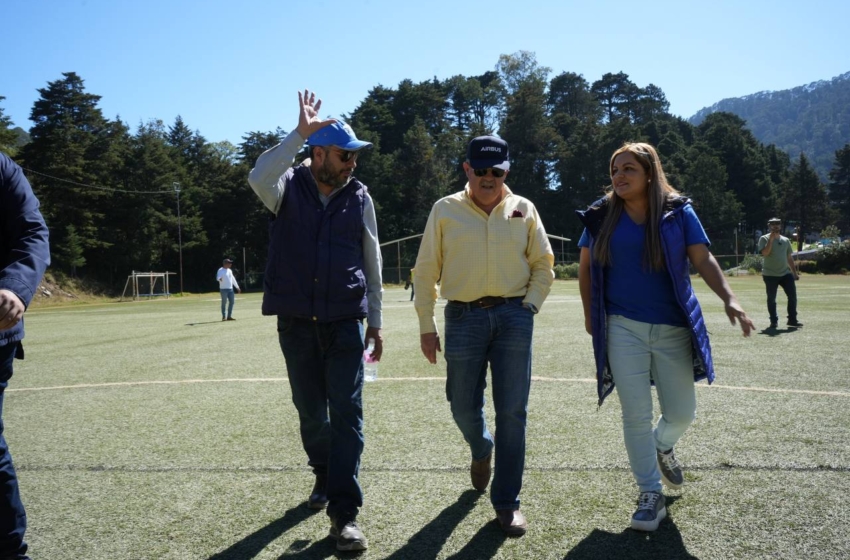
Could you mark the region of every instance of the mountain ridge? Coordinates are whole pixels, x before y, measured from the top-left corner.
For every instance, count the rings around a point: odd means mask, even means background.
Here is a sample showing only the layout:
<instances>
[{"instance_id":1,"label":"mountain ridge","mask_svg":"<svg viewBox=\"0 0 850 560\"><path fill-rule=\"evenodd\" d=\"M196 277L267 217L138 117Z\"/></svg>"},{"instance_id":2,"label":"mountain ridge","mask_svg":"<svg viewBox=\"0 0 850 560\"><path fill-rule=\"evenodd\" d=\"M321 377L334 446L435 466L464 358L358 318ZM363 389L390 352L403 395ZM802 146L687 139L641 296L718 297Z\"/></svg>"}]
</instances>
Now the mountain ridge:
<instances>
[{"instance_id":1,"label":"mountain ridge","mask_svg":"<svg viewBox=\"0 0 850 560\"><path fill-rule=\"evenodd\" d=\"M850 71L829 79L820 80L785 90L771 91L762 91L735 98L727 98L698 111L687 120L696 127L710 114L721 111L735 114L744 119L756 138L764 144L774 144L795 159L803 152L810 159L822 180L826 180L834 162L835 152L850 141Z\"/></svg>"}]
</instances>

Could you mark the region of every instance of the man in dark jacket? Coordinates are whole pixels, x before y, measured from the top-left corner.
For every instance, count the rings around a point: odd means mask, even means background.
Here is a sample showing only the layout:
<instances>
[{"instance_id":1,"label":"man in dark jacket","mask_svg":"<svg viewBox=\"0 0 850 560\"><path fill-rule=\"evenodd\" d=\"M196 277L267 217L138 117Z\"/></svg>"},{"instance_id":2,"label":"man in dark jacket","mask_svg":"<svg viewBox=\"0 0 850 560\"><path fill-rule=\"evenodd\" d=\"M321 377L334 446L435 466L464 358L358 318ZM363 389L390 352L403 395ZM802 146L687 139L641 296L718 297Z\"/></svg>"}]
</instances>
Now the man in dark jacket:
<instances>
[{"instance_id":1,"label":"man in dark jacket","mask_svg":"<svg viewBox=\"0 0 850 560\"><path fill-rule=\"evenodd\" d=\"M23 316L49 263L48 230L39 209L39 203L20 167L4 154L0 153L0 558L26 559L27 544L23 540L26 527L26 513L20 498L16 473L3 432L2 412L5 389L13 372L13 359L25 357L21 341L24 336Z\"/></svg>"},{"instance_id":2,"label":"man in dark jacket","mask_svg":"<svg viewBox=\"0 0 850 560\"><path fill-rule=\"evenodd\" d=\"M362 402L364 339L374 339L373 357L379 361L382 351L381 326L381 259L374 205L366 187L353 176L360 150L372 144L357 139L351 127L334 119L322 120L317 115L322 102L307 90L299 95L300 114L298 126L278 145L262 154L248 177L250 185L274 216L271 223L269 257L264 277L263 315L277 315L279 341L286 363L294 405L298 411L302 443L317 479L307 503L312 510L326 507L331 521L330 535L336 539L338 550L365 550L368 543L355 521L363 500L358 478L359 466L364 443ZM294 158L306 140L312 157L293 167Z\"/></svg>"}]
</instances>

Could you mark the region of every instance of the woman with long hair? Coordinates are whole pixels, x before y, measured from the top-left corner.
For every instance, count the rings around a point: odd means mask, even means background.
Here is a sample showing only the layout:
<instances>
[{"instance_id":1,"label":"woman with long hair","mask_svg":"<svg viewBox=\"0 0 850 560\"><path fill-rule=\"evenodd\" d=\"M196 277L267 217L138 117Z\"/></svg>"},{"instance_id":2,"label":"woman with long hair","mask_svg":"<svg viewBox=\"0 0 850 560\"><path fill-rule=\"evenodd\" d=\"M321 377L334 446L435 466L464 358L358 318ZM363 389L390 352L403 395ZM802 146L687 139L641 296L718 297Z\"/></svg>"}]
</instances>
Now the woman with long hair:
<instances>
[{"instance_id":1,"label":"woman with long hair","mask_svg":"<svg viewBox=\"0 0 850 560\"><path fill-rule=\"evenodd\" d=\"M709 240L689 200L668 184L656 150L647 143L628 143L613 153L610 162L611 184L605 196L577 214L586 228L580 240L579 281L587 332L592 335L600 406L615 387L622 407L624 438L630 466L639 489L638 507L631 519L631 528L653 532L667 515L661 482L676 490L684 483L682 468L674 453L674 446L695 418L696 403L694 383L702 379L714 380L710 343L701 310L690 282L690 264L723 302L731 324L739 323L745 337L754 328L708 248ZM654 382L662 414L654 427L651 386Z\"/></svg>"}]
</instances>

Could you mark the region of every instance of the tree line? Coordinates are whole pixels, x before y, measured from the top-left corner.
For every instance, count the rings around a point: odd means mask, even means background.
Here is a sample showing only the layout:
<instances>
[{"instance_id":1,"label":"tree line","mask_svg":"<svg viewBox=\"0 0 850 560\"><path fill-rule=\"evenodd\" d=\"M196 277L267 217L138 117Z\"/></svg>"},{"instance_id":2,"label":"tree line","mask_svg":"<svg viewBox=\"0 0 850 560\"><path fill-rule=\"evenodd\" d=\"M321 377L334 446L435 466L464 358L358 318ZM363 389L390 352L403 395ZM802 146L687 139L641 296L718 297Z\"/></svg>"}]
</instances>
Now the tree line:
<instances>
[{"instance_id":1,"label":"tree line","mask_svg":"<svg viewBox=\"0 0 850 560\"><path fill-rule=\"evenodd\" d=\"M342 115L362 138L375 144L359 158L356 174L368 186L375 202L381 239L387 241L421 233L434 201L463 187L462 162L469 139L494 132L509 142L511 153L510 189L536 203L549 233L573 239L573 249L582 229L573 212L600 197L609 180L608 161L611 153L625 141L646 141L657 147L671 183L692 198L717 254L732 254L739 233L742 251L771 216L777 215L800 226L804 232L817 232L833 224L843 233L850 231L850 143L836 153L829 184L823 184L804 154L792 155L757 141L742 119L729 113L713 113L696 127L668 112L669 104L662 90L651 83L641 88L624 73L607 73L591 84L580 74L565 72L553 76L551 69L538 64L533 53L522 51L501 57L493 70L477 76L458 76L415 83L406 79L394 88L377 85L350 115ZM211 277L225 254L254 272L262 271L266 258L269 215L245 181L257 157L287 134L283 129L247 132L238 147L228 142L209 142L178 116L170 126L155 118L132 130L118 117L107 119L98 106L100 96L86 91L83 78L70 71L40 90L30 115L29 142L19 147L18 134L0 108L0 149L9 153L26 169L50 229L54 268L119 291L131 270L178 271L181 255L185 291L215 290ZM401 266L412 266L419 244L406 243L401 254ZM385 266L397 266L396 248L385 252Z\"/></svg>"}]
</instances>

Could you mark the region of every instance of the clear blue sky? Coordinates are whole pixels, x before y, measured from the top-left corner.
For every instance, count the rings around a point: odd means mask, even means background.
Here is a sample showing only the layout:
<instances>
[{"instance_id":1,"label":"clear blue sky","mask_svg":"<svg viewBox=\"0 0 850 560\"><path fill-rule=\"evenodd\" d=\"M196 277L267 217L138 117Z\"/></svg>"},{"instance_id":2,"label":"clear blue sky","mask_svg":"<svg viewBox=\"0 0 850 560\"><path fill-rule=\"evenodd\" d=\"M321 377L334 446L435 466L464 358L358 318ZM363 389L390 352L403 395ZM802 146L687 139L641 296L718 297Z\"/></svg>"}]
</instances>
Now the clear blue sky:
<instances>
[{"instance_id":1,"label":"clear blue sky","mask_svg":"<svg viewBox=\"0 0 850 560\"><path fill-rule=\"evenodd\" d=\"M566 71L582 74L591 83L606 73L623 71L640 87L653 83L666 93L672 113L686 117L719 100L767 90L781 90L850 72L850 3L846 0L748 0L687 1L543 0L539 1L381 0L297 2L289 0L0 0L2 28L2 107L17 126L30 129L29 115L39 89L60 78L62 72L74 71L83 78L88 92L103 96L99 105L108 119L119 115L134 131L140 122L161 118L169 126L177 115L211 141L228 140L237 144L248 131L291 130L297 122L297 89L310 88L322 96L324 116L352 112L376 84L394 88L404 78L415 82L458 75L473 76L494 69L500 55L524 50L534 52L540 65L553 69L550 77Z\"/></svg>"}]
</instances>

